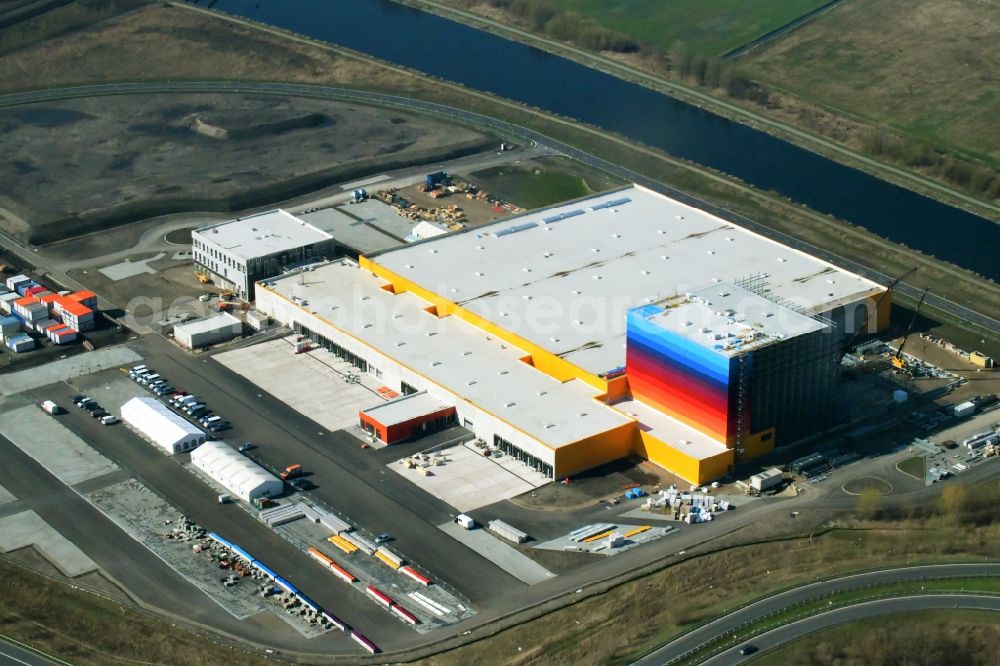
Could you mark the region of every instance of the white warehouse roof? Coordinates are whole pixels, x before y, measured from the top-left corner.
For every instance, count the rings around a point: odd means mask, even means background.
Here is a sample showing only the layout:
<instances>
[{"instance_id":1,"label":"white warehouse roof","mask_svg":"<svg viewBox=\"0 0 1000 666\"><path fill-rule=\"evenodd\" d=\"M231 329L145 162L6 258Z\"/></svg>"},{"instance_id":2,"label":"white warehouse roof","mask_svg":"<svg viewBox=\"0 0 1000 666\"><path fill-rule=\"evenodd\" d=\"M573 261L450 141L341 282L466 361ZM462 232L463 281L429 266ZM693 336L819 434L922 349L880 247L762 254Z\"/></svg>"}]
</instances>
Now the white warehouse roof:
<instances>
[{"instance_id":1,"label":"white warehouse roof","mask_svg":"<svg viewBox=\"0 0 1000 666\"><path fill-rule=\"evenodd\" d=\"M136 397L125 403L120 410L122 419L168 453L173 454L195 447L204 442L205 433L182 417L170 410L153 397Z\"/></svg>"},{"instance_id":2,"label":"white warehouse roof","mask_svg":"<svg viewBox=\"0 0 1000 666\"><path fill-rule=\"evenodd\" d=\"M196 335L204 333L212 333L234 328L242 325L241 320L227 312L221 312L214 315L174 326L174 332L176 337L179 333L189 338Z\"/></svg>"},{"instance_id":3,"label":"white warehouse roof","mask_svg":"<svg viewBox=\"0 0 1000 666\"><path fill-rule=\"evenodd\" d=\"M552 450L628 423L630 418L593 400L598 391L580 380L558 381L520 360L526 353L490 335L457 317L437 318L425 310L429 304L411 293L391 294L382 288L385 282L345 259L316 266L304 274L305 279L294 273L260 282L258 288L258 307L269 298L261 295L271 290L339 330L538 440ZM311 326L302 316L297 319Z\"/></svg>"},{"instance_id":4,"label":"white warehouse roof","mask_svg":"<svg viewBox=\"0 0 1000 666\"><path fill-rule=\"evenodd\" d=\"M757 276L768 297L792 303L807 314L819 314L885 291L880 285L821 260L642 187L633 186L369 256L372 261L597 375L624 364L626 311L677 294Z\"/></svg>"},{"instance_id":5,"label":"white warehouse roof","mask_svg":"<svg viewBox=\"0 0 1000 666\"><path fill-rule=\"evenodd\" d=\"M251 259L301 247L332 239L331 235L281 209L265 212L200 228L192 232L192 236L219 246L231 253L244 259Z\"/></svg>"},{"instance_id":6,"label":"white warehouse roof","mask_svg":"<svg viewBox=\"0 0 1000 666\"><path fill-rule=\"evenodd\" d=\"M283 489L282 481L223 442L210 440L191 453L191 459L193 464L240 498L248 502L256 498L279 495Z\"/></svg>"}]
</instances>

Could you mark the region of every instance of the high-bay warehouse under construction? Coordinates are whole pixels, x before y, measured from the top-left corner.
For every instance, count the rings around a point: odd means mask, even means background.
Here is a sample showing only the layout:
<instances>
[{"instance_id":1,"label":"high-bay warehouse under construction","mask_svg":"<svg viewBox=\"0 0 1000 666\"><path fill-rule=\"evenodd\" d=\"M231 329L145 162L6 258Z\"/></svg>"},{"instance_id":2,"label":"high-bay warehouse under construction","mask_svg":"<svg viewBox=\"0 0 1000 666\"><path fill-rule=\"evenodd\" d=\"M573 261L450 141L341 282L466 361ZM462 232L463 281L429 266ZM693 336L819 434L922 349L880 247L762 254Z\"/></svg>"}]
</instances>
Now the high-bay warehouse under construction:
<instances>
[{"instance_id":1,"label":"high-bay warehouse under construction","mask_svg":"<svg viewBox=\"0 0 1000 666\"><path fill-rule=\"evenodd\" d=\"M873 331L888 326L890 302L882 286L721 219L636 185L468 230L361 257L315 264L256 284L256 308L373 375L401 395L391 409L369 410L360 426L391 444L390 431L414 433L413 425L459 423L481 439L554 479L636 453L696 484L724 476L736 464L816 433L832 425L831 400L842 336L864 326ZM380 423L380 412L393 423Z\"/></svg>"}]
</instances>

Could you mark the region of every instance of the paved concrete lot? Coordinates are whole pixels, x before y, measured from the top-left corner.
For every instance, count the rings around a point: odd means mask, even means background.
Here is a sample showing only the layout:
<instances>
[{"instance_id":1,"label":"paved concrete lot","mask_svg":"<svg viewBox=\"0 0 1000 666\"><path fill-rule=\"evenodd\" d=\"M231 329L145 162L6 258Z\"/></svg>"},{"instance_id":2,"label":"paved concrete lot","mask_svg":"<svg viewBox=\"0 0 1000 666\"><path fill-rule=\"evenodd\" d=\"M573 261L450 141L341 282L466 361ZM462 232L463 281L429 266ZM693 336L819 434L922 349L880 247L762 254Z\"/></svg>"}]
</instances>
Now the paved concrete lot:
<instances>
[{"instance_id":1,"label":"paved concrete lot","mask_svg":"<svg viewBox=\"0 0 1000 666\"><path fill-rule=\"evenodd\" d=\"M42 366L0 376L0 396L16 394L50 384L101 371L116 366L137 363L141 357L125 345L118 345L101 349L48 363Z\"/></svg>"},{"instance_id":2,"label":"paved concrete lot","mask_svg":"<svg viewBox=\"0 0 1000 666\"><path fill-rule=\"evenodd\" d=\"M1 486L0 487L0 504L5 504L9 502L15 501L17 498L11 493Z\"/></svg>"},{"instance_id":3,"label":"paved concrete lot","mask_svg":"<svg viewBox=\"0 0 1000 666\"><path fill-rule=\"evenodd\" d=\"M357 427L359 411L385 401L370 385L374 379L367 375L362 378L364 383L349 383L344 380L353 367L326 350L319 350L295 355L292 336L218 354L213 359L257 385L295 410L331 431Z\"/></svg>"},{"instance_id":4,"label":"paved concrete lot","mask_svg":"<svg viewBox=\"0 0 1000 666\"><path fill-rule=\"evenodd\" d=\"M36 405L27 405L2 415L0 422L0 432L64 483L69 486L118 470L117 465L98 453L59 421L68 415L49 416Z\"/></svg>"},{"instance_id":5,"label":"paved concrete lot","mask_svg":"<svg viewBox=\"0 0 1000 666\"><path fill-rule=\"evenodd\" d=\"M544 477L508 457L507 466L491 458L487 458L470 444L462 444L440 451L441 455L433 458L443 462L432 467L430 475L425 476L416 469L408 469L401 460L387 465L390 469L419 487L450 505L460 512L465 512L525 493L542 484L530 482L526 477L529 472L540 481L549 482ZM509 469L511 460L521 469Z\"/></svg>"},{"instance_id":6,"label":"paved concrete lot","mask_svg":"<svg viewBox=\"0 0 1000 666\"><path fill-rule=\"evenodd\" d=\"M55 566L69 577L76 577L88 572L95 571L98 567L90 558L71 542L57 532L33 511L25 511L20 513L0 519L0 550L8 552L33 545Z\"/></svg>"},{"instance_id":7,"label":"paved concrete lot","mask_svg":"<svg viewBox=\"0 0 1000 666\"><path fill-rule=\"evenodd\" d=\"M511 575L530 585L543 582L553 578L556 574L552 573L511 546L501 541L482 528L467 530L453 522L449 522L438 526L442 531L492 562Z\"/></svg>"},{"instance_id":8,"label":"paved concrete lot","mask_svg":"<svg viewBox=\"0 0 1000 666\"><path fill-rule=\"evenodd\" d=\"M374 602L365 590L367 585L373 585L394 599L419 618L421 623L412 629L422 634L476 614L460 600L439 585L424 587L409 577L391 568L381 560L360 550L347 554L326 539L332 535L327 528L305 519L300 519L274 528L280 535L303 551L311 547L317 548L359 579L354 583L344 582L329 573L331 584L349 586L356 594L357 603ZM415 591L448 611L440 614L433 613L423 605L406 597ZM386 611L386 621L395 620L410 628L403 620L380 605L375 605Z\"/></svg>"},{"instance_id":9,"label":"paved concrete lot","mask_svg":"<svg viewBox=\"0 0 1000 666\"><path fill-rule=\"evenodd\" d=\"M136 261L126 260L126 261L99 269L100 272L113 281L117 281L130 278L144 273L151 274L155 274L156 270L148 266L148 263L165 257L166 253L161 252L152 257L142 260Z\"/></svg>"},{"instance_id":10,"label":"paved concrete lot","mask_svg":"<svg viewBox=\"0 0 1000 666\"><path fill-rule=\"evenodd\" d=\"M610 556L618 554L642 544L658 539L677 530L672 526L653 526L639 523L635 524L615 523L614 532L624 535L642 528L649 528L625 538L622 544L614 548L609 547L607 538L603 538L589 542L575 542L570 540L568 534L536 545L535 547L550 550L587 552Z\"/></svg>"}]
</instances>

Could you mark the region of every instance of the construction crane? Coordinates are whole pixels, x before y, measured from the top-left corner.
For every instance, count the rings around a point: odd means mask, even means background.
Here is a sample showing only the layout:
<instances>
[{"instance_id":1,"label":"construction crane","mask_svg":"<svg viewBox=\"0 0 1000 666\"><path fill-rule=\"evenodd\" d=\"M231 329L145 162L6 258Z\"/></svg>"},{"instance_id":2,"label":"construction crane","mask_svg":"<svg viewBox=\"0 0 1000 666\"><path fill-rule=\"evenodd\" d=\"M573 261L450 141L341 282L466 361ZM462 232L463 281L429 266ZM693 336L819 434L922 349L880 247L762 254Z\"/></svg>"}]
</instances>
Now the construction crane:
<instances>
[{"instance_id":1,"label":"construction crane","mask_svg":"<svg viewBox=\"0 0 1000 666\"><path fill-rule=\"evenodd\" d=\"M908 363L903 356L903 351L908 338L911 333L927 294L930 288L925 288L902 339L898 348L895 354L891 359L891 363L894 368L904 371L908 370Z\"/></svg>"},{"instance_id":2,"label":"construction crane","mask_svg":"<svg viewBox=\"0 0 1000 666\"><path fill-rule=\"evenodd\" d=\"M863 321L846 343L844 349L849 352L857 338L867 330L869 320L874 313L878 313L882 301L887 297L897 284L908 277L918 269L918 267L913 267L895 279L889 284L884 292L879 296L871 310L866 308L866 313Z\"/></svg>"}]
</instances>

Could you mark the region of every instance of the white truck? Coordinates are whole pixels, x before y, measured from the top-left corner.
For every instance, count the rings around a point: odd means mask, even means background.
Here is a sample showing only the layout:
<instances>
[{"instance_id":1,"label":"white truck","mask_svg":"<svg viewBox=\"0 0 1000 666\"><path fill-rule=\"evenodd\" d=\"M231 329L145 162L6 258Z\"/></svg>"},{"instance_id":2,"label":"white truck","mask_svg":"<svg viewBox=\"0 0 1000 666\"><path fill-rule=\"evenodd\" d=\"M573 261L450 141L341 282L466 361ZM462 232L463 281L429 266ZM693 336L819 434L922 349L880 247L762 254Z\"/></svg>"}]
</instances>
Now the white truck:
<instances>
[{"instance_id":1,"label":"white truck","mask_svg":"<svg viewBox=\"0 0 1000 666\"><path fill-rule=\"evenodd\" d=\"M47 414L54 415L59 413L60 409L56 403L50 400L47 400L41 403L41 407Z\"/></svg>"},{"instance_id":2,"label":"white truck","mask_svg":"<svg viewBox=\"0 0 1000 666\"><path fill-rule=\"evenodd\" d=\"M467 530L473 530L476 526L475 520L469 516L465 514L459 514L455 519L455 523Z\"/></svg>"}]
</instances>

